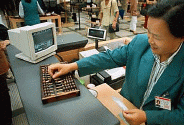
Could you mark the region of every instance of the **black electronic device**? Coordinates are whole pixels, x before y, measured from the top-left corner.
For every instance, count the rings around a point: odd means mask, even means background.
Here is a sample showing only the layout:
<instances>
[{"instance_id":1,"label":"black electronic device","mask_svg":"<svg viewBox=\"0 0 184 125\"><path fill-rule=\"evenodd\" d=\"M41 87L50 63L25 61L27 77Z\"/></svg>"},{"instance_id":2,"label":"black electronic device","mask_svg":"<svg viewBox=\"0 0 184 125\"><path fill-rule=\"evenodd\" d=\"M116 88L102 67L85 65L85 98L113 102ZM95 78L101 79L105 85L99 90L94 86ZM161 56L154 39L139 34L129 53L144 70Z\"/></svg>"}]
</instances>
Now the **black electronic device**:
<instances>
[{"instance_id":1,"label":"black electronic device","mask_svg":"<svg viewBox=\"0 0 184 125\"><path fill-rule=\"evenodd\" d=\"M59 48L55 51L58 53L59 52L67 51L75 49L83 48L88 42L88 39L85 37L77 33L71 33L67 34L64 34L60 36L57 36L57 48Z\"/></svg>"},{"instance_id":2,"label":"black electronic device","mask_svg":"<svg viewBox=\"0 0 184 125\"><path fill-rule=\"evenodd\" d=\"M88 28L87 37L96 39L101 40L106 40L106 30L105 29L97 28Z\"/></svg>"},{"instance_id":3,"label":"black electronic device","mask_svg":"<svg viewBox=\"0 0 184 125\"><path fill-rule=\"evenodd\" d=\"M92 38L96 39L95 40L95 49L98 49L98 40L106 40L106 30L105 29L97 28L88 28L87 37Z\"/></svg>"},{"instance_id":4,"label":"black electronic device","mask_svg":"<svg viewBox=\"0 0 184 125\"><path fill-rule=\"evenodd\" d=\"M91 79L90 83L92 83L96 85L100 85L99 84L105 83L109 84L112 88L116 89L121 88L122 85L124 81L125 77L125 67L120 67L111 69L104 70L99 72L94 75L92 75L90 81Z\"/></svg>"},{"instance_id":5,"label":"black electronic device","mask_svg":"<svg viewBox=\"0 0 184 125\"><path fill-rule=\"evenodd\" d=\"M99 72L96 74L104 83L110 82L108 81L111 81L111 77L107 72L103 71Z\"/></svg>"},{"instance_id":6,"label":"black electronic device","mask_svg":"<svg viewBox=\"0 0 184 125\"><path fill-rule=\"evenodd\" d=\"M123 84L125 79L125 76L123 76L119 78L114 80L110 80L106 82L105 82L95 74L96 75L91 75L90 78L90 83L91 83L97 86L98 85L105 83L106 83L114 89L116 90L122 87Z\"/></svg>"}]
</instances>

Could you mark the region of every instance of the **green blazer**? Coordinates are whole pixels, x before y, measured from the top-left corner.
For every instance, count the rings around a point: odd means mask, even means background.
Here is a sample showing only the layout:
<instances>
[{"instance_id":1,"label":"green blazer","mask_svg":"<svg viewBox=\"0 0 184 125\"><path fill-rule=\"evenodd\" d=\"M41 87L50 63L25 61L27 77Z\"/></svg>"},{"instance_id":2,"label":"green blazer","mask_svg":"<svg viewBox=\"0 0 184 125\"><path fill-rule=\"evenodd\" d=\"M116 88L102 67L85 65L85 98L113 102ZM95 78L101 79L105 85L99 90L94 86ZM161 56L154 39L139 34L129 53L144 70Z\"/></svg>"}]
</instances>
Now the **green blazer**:
<instances>
[{"instance_id":1,"label":"green blazer","mask_svg":"<svg viewBox=\"0 0 184 125\"><path fill-rule=\"evenodd\" d=\"M129 44L120 48L116 49L112 51L108 50L107 52L103 52L99 54L77 61L79 69L79 75L82 76L93 73L98 72L105 69L109 69L117 67L126 66L126 77L125 82L122 87L122 89L120 93L137 107L140 108L143 98L145 92L147 88L148 83L154 61L153 54L149 44L147 35L137 35ZM163 124L176 125L180 125L184 124L184 45L182 45L181 49L168 66L163 73L154 87L149 97L144 104L143 109L146 113L147 119L147 124ZM171 98L171 111L155 107L155 96L159 96L161 97L166 94L166 98Z\"/></svg>"}]
</instances>

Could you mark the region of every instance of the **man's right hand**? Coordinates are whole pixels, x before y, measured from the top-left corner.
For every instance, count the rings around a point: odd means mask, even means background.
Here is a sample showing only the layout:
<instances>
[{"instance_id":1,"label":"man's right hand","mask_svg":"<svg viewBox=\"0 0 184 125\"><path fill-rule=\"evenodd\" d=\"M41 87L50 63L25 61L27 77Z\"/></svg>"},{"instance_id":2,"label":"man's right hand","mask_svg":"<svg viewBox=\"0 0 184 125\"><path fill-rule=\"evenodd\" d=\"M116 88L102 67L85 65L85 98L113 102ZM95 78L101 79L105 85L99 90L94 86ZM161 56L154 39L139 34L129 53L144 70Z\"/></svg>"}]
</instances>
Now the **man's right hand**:
<instances>
[{"instance_id":1,"label":"man's right hand","mask_svg":"<svg viewBox=\"0 0 184 125\"><path fill-rule=\"evenodd\" d=\"M53 64L48 67L48 73L51 75L53 79L65 74L69 73L70 72L78 69L77 63L64 64L56 63L57 64Z\"/></svg>"}]
</instances>

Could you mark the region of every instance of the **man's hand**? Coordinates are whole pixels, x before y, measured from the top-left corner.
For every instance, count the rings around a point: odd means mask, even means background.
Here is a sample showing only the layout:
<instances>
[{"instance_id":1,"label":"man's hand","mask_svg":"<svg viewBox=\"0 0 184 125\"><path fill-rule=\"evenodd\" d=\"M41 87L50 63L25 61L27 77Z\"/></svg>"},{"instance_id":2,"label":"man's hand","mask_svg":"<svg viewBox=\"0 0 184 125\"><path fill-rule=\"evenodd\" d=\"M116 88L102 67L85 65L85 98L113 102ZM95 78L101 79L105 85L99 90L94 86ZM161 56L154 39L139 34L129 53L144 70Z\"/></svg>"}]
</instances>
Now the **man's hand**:
<instances>
[{"instance_id":1,"label":"man's hand","mask_svg":"<svg viewBox=\"0 0 184 125\"><path fill-rule=\"evenodd\" d=\"M6 50L6 46L9 44L9 40L4 40L6 41L0 41L0 50Z\"/></svg>"},{"instance_id":2,"label":"man's hand","mask_svg":"<svg viewBox=\"0 0 184 125\"><path fill-rule=\"evenodd\" d=\"M65 74L69 73L70 72L78 69L77 63L64 64L56 63L57 64L53 64L48 67L48 73L51 75L53 79Z\"/></svg>"},{"instance_id":3,"label":"man's hand","mask_svg":"<svg viewBox=\"0 0 184 125\"><path fill-rule=\"evenodd\" d=\"M123 115L127 122L132 125L139 125L145 122L146 122L147 118L146 119L146 114L143 110L137 109L133 109L131 110L123 111Z\"/></svg>"},{"instance_id":4,"label":"man's hand","mask_svg":"<svg viewBox=\"0 0 184 125\"><path fill-rule=\"evenodd\" d=\"M132 38L126 37L121 38L123 39L123 43L126 45L128 45L132 40Z\"/></svg>"},{"instance_id":5,"label":"man's hand","mask_svg":"<svg viewBox=\"0 0 184 125\"><path fill-rule=\"evenodd\" d=\"M116 29L116 21L113 21L112 25L113 29Z\"/></svg>"}]
</instances>

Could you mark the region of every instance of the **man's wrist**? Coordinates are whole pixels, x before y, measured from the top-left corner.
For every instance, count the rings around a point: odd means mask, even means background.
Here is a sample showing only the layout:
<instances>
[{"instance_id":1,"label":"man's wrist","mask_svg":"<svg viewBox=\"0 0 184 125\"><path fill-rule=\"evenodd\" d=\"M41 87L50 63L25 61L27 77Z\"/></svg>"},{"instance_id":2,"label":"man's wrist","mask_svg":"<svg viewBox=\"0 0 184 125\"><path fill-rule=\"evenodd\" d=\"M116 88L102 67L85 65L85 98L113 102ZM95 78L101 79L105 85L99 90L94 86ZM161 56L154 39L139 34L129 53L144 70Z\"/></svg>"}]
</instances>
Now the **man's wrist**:
<instances>
[{"instance_id":1,"label":"man's wrist","mask_svg":"<svg viewBox=\"0 0 184 125\"><path fill-rule=\"evenodd\" d=\"M78 66L76 62L68 64L70 65L70 71L78 70Z\"/></svg>"}]
</instances>

